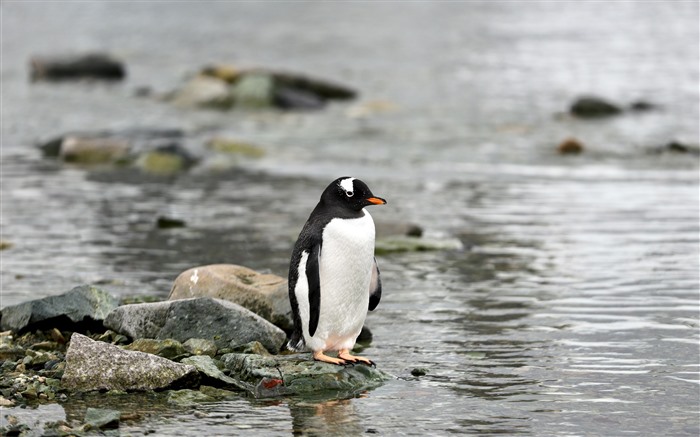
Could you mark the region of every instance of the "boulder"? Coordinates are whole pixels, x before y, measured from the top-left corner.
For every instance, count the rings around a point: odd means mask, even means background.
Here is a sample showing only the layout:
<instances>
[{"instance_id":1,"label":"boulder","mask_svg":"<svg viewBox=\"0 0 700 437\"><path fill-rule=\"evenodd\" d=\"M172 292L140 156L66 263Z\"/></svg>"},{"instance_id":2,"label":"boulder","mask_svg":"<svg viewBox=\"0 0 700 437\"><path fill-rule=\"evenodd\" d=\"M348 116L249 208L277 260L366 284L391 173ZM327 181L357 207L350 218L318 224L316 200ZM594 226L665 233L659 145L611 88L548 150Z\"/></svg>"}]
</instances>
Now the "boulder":
<instances>
[{"instance_id":1,"label":"boulder","mask_svg":"<svg viewBox=\"0 0 700 437\"><path fill-rule=\"evenodd\" d=\"M570 107L570 113L575 116L583 118L596 118L616 115L622 112L621 108L601 98L592 96L585 96L577 99Z\"/></svg>"},{"instance_id":2,"label":"boulder","mask_svg":"<svg viewBox=\"0 0 700 437\"><path fill-rule=\"evenodd\" d=\"M147 353L135 351L127 351L113 345L93 340L75 332L72 336L66 356L66 366L61 382L64 389L75 391L113 390L130 391L139 391L156 390L170 387L195 386L199 381L199 376L195 367L178 363Z\"/></svg>"},{"instance_id":3,"label":"boulder","mask_svg":"<svg viewBox=\"0 0 700 437\"><path fill-rule=\"evenodd\" d=\"M90 285L81 285L61 295L47 297L4 308L1 314L1 324L2 330L11 330L18 332L33 329L45 329L58 328L62 330L78 331L103 327L101 321L118 305L117 300L105 291Z\"/></svg>"},{"instance_id":4,"label":"boulder","mask_svg":"<svg viewBox=\"0 0 700 437\"><path fill-rule=\"evenodd\" d=\"M287 279L273 274L262 274L243 266L228 264L217 264L192 268L180 274L175 280L169 296L169 300L183 299L197 297L211 297L233 302L246 308L284 330L290 332L293 328L291 306L289 302Z\"/></svg>"},{"instance_id":5,"label":"boulder","mask_svg":"<svg viewBox=\"0 0 700 437\"><path fill-rule=\"evenodd\" d=\"M218 348L231 347L257 340L273 353L279 351L286 338L284 332L261 317L237 304L223 300L205 297L199 298L176 300L161 302L126 305L117 308L108 315L104 322L106 327L135 339L144 338L164 339L169 338L184 342L192 338L200 338L212 340Z\"/></svg>"},{"instance_id":6,"label":"boulder","mask_svg":"<svg viewBox=\"0 0 700 437\"><path fill-rule=\"evenodd\" d=\"M87 78L93 79L112 80L122 80L126 75L126 70L123 63L106 54L100 53L91 53L82 55L57 56L47 57L36 56L30 59L31 77L32 81L45 80L71 80Z\"/></svg>"},{"instance_id":7,"label":"boulder","mask_svg":"<svg viewBox=\"0 0 700 437\"><path fill-rule=\"evenodd\" d=\"M326 393L330 392L344 396L351 395L380 386L386 381L394 377L376 368L360 364L345 367L314 361L310 354L302 354L271 356L232 353L222 356L222 362L231 372L232 377L245 383L252 387L250 393L259 398L301 394L305 395Z\"/></svg>"}]
</instances>

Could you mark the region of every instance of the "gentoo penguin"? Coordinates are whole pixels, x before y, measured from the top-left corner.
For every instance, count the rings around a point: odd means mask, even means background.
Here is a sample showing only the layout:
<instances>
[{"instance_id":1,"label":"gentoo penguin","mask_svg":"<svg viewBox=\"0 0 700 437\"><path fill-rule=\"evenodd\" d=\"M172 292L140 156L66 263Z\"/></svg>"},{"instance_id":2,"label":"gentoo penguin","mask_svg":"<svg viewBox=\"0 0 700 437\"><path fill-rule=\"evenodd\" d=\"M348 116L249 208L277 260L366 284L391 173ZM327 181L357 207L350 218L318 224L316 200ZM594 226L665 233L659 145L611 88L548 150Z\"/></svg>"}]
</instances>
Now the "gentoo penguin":
<instances>
[{"instance_id":1,"label":"gentoo penguin","mask_svg":"<svg viewBox=\"0 0 700 437\"><path fill-rule=\"evenodd\" d=\"M370 359L349 354L364 324L368 310L373 311L381 299L381 280L374 255L375 237L375 227L371 215L365 210L365 206L387 204L384 199L374 196L366 184L354 177L341 177L332 182L324 191L319 202L309 217L300 234L293 250L289 272L289 296L293 312L294 330L287 345L288 349L295 351L312 350L314 360L341 365L359 362L375 365ZM325 355L325 351L338 351L337 358Z\"/></svg>"}]
</instances>

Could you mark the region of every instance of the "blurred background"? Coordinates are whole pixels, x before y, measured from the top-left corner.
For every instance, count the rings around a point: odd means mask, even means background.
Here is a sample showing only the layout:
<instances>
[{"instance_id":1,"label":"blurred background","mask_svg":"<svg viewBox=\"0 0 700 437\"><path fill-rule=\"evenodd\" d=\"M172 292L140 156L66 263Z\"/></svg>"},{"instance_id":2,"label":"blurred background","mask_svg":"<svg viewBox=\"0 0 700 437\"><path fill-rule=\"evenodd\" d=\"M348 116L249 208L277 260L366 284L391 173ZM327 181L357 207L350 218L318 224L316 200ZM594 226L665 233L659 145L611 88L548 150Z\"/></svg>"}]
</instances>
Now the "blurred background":
<instances>
[{"instance_id":1,"label":"blurred background","mask_svg":"<svg viewBox=\"0 0 700 437\"><path fill-rule=\"evenodd\" d=\"M134 2L2 1L1 253L1 307L64 292L81 283L94 283L118 296L166 298L174 277L191 266L231 262L285 277L294 240L328 182L347 174L363 179L389 205L371 210L378 225L378 259L385 283L382 304L367 319L375 338L363 353L400 378L360 398L329 403L286 401L271 406L246 400L213 404L206 424L213 435L232 429L226 414L241 415L237 424L279 434L314 429L321 433L442 434L450 432L555 435L698 435L699 147L699 2L679 1L250 2ZM156 416L146 425L167 436L203 426L193 416ZM429 369L425 377L410 376L415 366Z\"/></svg>"}]
</instances>

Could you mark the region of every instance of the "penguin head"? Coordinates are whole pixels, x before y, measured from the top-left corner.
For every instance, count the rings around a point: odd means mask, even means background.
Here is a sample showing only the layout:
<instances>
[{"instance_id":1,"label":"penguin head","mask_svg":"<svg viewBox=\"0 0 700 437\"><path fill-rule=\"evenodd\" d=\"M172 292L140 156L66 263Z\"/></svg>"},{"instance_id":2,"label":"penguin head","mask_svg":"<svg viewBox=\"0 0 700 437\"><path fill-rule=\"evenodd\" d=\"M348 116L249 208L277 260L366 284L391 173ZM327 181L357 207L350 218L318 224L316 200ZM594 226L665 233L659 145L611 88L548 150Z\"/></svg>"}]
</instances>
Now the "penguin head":
<instances>
[{"instance_id":1,"label":"penguin head","mask_svg":"<svg viewBox=\"0 0 700 437\"><path fill-rule=\"evenodd\" d=\"M387 204L386 200L375 196L366 184L360 180L352 177L341 177L332 182L324 191L321 197L321 201L330 205L337 205L347 209L358 211L362 210L365 206Z\"/></svg>"}]
</instances>

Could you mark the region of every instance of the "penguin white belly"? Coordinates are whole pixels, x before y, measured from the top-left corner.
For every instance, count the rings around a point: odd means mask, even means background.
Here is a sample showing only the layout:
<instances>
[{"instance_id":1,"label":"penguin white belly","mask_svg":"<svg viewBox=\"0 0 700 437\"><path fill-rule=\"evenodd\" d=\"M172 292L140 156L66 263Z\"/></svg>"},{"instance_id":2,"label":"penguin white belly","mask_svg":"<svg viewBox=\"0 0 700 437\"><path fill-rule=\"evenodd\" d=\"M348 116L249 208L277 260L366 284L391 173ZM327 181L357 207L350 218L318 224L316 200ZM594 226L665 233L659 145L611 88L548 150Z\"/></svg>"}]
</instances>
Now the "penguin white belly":
<instances>
[{"instance_id":1,"label":"penguin white belly","mask_svg":"<svg viewBox=\"0 0 700 437\"><path fill-rule=\"evenodd\" d=\"M311 350L329 350L352 349L364 323L367 314L369 301L369 290L374 256L375 228L371 215L365 209L364 216L356 219L333 219L324 227L319 268L320 286L321 292L319 322L314 337L308 338L308 322L304 333L306 343Z\"/></svg>"}]
</instances>

